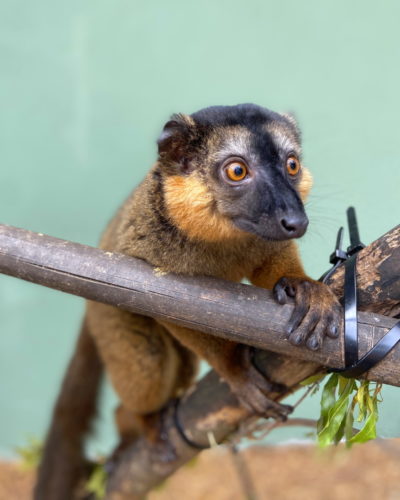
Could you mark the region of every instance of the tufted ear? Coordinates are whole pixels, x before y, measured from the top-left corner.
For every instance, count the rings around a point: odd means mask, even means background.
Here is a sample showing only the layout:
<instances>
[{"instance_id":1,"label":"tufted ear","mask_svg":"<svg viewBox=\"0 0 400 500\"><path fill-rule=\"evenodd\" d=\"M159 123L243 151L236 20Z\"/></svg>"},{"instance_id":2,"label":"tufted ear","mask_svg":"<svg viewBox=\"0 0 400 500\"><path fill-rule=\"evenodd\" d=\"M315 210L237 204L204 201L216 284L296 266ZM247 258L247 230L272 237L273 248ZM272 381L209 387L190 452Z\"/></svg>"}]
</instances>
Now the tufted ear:
<instances>
[{"instance_id":1,"label":"tufted ear","mask_svg":"<svg viewBox=\"0 0 400 500\"><path fill-rule=\"evenodd\" d=\"M296 117L293 112L284 112L286 113L282 113L282 116L288 120L293 126L298 127L298 125Z\"/></svg>"},{"instance_id":2,"label":"tufted ear","mask_svg":"<svg viewBox=\"0 0 400 500\"><path fill-rule=\"evenodd\" d=\"M282 115L293 127L298 137L300 138L301 134L299 126L295 115L291 112L285 112L287 113L282 113Z\"/></svg>"},{"instance_id":3,"label":"tufted ear","mask_svg":"<svg viewBox=\"0 0 400 500\"><path fill-rule=\"evenodd\" d=\"M189 140L193 132L194 126L194 122L190 116L181 114L176 114L171 117L171 120L166 123L160 136L157 142L159 156L162 160L166 160L173 163L182 163L188 150Z\"/></svg>"}]
</instances>

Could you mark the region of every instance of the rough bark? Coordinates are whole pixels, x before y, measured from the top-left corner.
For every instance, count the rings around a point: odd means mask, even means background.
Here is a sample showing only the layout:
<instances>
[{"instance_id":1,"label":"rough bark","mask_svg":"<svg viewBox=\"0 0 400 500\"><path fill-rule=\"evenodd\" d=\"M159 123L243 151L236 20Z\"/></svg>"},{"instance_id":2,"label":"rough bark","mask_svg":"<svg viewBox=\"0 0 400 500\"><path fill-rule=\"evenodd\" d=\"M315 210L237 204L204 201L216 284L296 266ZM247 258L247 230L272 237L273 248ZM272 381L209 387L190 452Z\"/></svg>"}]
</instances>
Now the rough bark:
<instances>
[{"instance_id":1,"label":"rough bark","mask_svg":"<svg viewBox=\"0 0 400 500\"><path fill-rule=\"evenodd\" d=\"M170 321L198 330L201 336L204 332L254 346L260 349L269 350L334 368L343 366L342 344L327 338L322 350L315 352L302 347L294 347L286 339L285 326L292 310L292 305L279 306L273 300L270 291L259 288L208 277L193 277L162 274L143 261L122 255L0 224L0 272L90 299L111 304L130 311ZM383 311L392 316L400 312L400 227L397 227L361 252L359 257L360 307L364 310ZM393 320L374 314L361 313L359 319L360 354L364 353L394 324ZM395 385L400 384L400 347L370 373L374 380ZM336 293L340 296L343 273L340 267L330 282Z\"/></svg>"}]
</instances>

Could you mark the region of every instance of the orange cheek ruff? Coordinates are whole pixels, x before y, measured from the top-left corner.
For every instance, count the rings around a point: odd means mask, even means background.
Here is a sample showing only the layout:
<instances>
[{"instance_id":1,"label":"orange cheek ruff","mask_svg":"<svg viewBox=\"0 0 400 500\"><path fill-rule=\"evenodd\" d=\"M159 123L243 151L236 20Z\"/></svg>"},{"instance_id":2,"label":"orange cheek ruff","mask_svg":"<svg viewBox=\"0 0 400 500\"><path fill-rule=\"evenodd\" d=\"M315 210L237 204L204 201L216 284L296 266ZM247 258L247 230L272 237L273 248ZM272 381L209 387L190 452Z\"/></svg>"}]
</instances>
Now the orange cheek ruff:
<instances>
[{"instance_id":1,"label":"orange cheek ruff","mask_svg":"<svg viewBox=\"0 0 400 500\"><path fill-rule=\"evenodd\" d=\"M168 213L174 224L186 234L191 239L215 242L232 239L244 238L246 234L235 227L228 219L217 213L213 207L213 200L208 188L195 173L185 177L181 176L171 176L166 179L164 185L164 193L166 206Z\"/></svg>"},{"instance_id":2,"label":"orange cheek ruff","mask_svg":"<svg viewBox=\"0 0 400 500\"><path fill-rule=\"evenodd\" d=\"M301 201L305 202L308 196L310 191L313 184L313 180L312 176L310 172L307 168L303 167L302 169L300 183L299 181L298 190L300 195Z\"/></svg>"}]
</instances>

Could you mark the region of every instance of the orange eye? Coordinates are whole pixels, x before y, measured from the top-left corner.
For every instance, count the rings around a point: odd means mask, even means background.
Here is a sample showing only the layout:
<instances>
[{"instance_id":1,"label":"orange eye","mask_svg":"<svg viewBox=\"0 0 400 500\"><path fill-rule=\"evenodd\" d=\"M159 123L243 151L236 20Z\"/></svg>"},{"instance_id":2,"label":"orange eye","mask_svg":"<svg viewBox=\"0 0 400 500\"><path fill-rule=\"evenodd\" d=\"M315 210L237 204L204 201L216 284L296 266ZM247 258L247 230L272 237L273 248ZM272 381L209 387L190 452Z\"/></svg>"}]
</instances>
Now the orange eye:
<instances>
[{"instance_id":1,"label":"orange eye","mask_svg":"<svg viewBox=\"0 0 400 500\"><path fill-rule=\"evenodd\" d=\"M230 180L235 181L237 182L242 180L246 177L248 172L247 168L245 164L239 161L235 161L231 163L225 168L225 170L226 174Z\"/></svg>"},{"instance_id":2,"label":"orange eye","mask_svg":"<svg viewBox=\"0 0 400 500\"><path fill-rule=\"evenodd\" d=\"M292 176L296 175L299 171L301 167L299 160L294 156L289 156L286 162L286 166L288 173Z\"/></svg>"}]
</instances>

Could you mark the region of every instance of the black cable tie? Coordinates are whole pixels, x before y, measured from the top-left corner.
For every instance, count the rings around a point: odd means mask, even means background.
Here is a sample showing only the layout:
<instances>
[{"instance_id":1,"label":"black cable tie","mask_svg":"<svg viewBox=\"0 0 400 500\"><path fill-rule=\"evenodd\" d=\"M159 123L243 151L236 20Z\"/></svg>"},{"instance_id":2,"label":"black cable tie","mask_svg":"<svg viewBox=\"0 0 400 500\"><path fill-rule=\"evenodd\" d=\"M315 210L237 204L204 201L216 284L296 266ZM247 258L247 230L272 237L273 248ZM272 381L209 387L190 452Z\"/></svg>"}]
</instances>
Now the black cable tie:
<instances>
[{"instance_id":1,"label":"black cable tie","mask_svg":"<svg viewBox=\"0 0 400 500\"><path fill-rule=\"evenodd\" d=\"M347 249L347 254L349 257L355 254L366 246L360 241L358 226L355 209L354 207L350 206L347 210L347 216L349 232L350 241L350 245Z\"/></svg>"},{"instance_id":2,"label":"black cable tie","mask_svg":"<svg viewBox=\"0 0 400 500\"><path fill-rule=\"evenodd\" d=\"M357 253L345 262L344 306L345 310L344 349L345 367L341 369L332 369L329 371L338 373L342 376L349 378L353 378L358 377L371 369L388 355L400 340L400 321L395 324L360 360L358 357L358 334L357 311L357 288L356 273Z\"/></svg>"},{"instance_id":3,"label":"black cable tie","mask_svg":"<svg viewBox=\"0 0 400 500\"><path fill-rule=\"evenodd\" d=\"M343 371L337 370L333 370L343 376L349 378L355 378L370 370L390 353L400 340L400 320L376 343L374 347L363 356L355 365L348 367Z\"/></svg>"},{"instance_id":4,"label":"black cable tie","mask_svg":"<svg viewBox=\"0 0 400 500\"><path fill-rule=\"evenodd\" d=\"M336 270L348 257L347 251L342 250L343 238L343 231L344 231L343 227L340 227L337 235L335 248L333 252L330 256L329 262L334 266L322 275L319 281L326 283L330 277Z\"/></svg>"},{"instance_id":5,"label":"black cable tie","mask_svg":"<svg viewBox=\"0 0 400 500\"><path fill-rule=\"evenodd\" d=\"M358 355L358 327L357 288L356 268L357 262L357 253L365 247L360 239L355 208L351 206L347 210L347 218L350 240L350 244L346 251L342 250L343 236L343 227L339 228L334 252L330 255L330 262L334 266L322 276L319 280L325 283L337 268L344 262L345 266L344 291L344 361L345 367L338 369L331 369L328 371L339 373L345 377L354 378L359 376L371 369L377 364L384 359L400 340L400 320L360 359Z\"/></svg>"},{"instance_id":6,"label":"black cable tie","mask_svg":"<svg viewBox=\"0 0 400 500\"><path fill-rule=\"evenodd\" d=\"M358 335L357 312L357 296L356 271L357 253L345 262L344 296L344 340L345 354L344 358L345 362L345 366L353 366L358 360Z\"/></svg>"},{"instance_id":7,"label":"black cable tie","mask_svg":"<svg viewBox=\"0 0 400 500\"><path fill-rule=\"evenodd\" d=\"M189 446L193 448L198 450L202 450L209 449L211 445L203 445L194 441L187 436L181 423L178 416L178 409L180 400L177 398L174 402L173 420L175 427L183 441Z\"/></svg>"}]
</instances>

